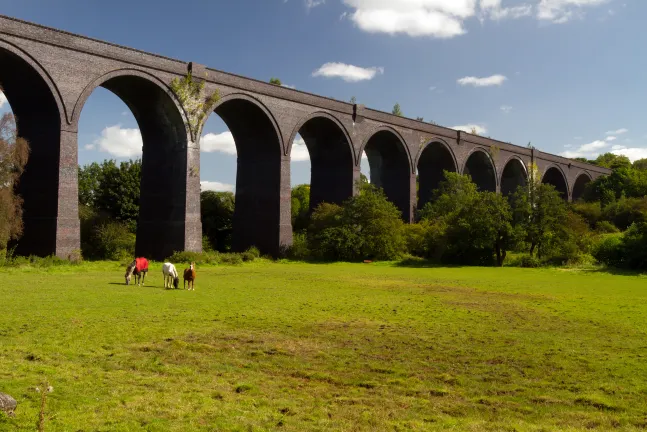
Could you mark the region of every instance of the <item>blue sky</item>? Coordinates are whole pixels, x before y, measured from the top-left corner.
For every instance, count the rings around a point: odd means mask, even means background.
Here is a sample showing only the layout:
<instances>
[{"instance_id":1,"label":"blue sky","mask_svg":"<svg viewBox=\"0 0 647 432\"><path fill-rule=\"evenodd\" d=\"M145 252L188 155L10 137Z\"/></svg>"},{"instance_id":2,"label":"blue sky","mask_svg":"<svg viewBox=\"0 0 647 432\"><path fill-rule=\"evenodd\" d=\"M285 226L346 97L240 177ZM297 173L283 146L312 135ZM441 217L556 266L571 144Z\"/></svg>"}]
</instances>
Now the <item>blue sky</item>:
<instances>
[{"instance_id":1,"label":"blue sky","mask_svg":"<svg viewBox=\"0 0 647 432\"><path fill-rule=\"evenodd\" d=\"M647 156L647 25L647 1L639 0L201 0L142 2L119 0L0 0L0 13L81 34L263 80L276 76L294 88L344 100L354 95L359 103L389 112L397 101L407 117L421 116L445 126L469 128L475 125L481 134L525 146L529 141L543 151L571 156L593 157L607 151L627 154L632 160ZM135 157L140 145L136 122L125 104L107 90L96 89L82 112L79 135L79 163ZM235 181L236 157L225 125L214 113L205 127L201 173L205 188L231 189ZM292 166L292 184L309 183L309 163L303 147ZM369 171L365 160L362 171ZM7 102L0 109L8 110Z\"/></svg>"}]
</instances>

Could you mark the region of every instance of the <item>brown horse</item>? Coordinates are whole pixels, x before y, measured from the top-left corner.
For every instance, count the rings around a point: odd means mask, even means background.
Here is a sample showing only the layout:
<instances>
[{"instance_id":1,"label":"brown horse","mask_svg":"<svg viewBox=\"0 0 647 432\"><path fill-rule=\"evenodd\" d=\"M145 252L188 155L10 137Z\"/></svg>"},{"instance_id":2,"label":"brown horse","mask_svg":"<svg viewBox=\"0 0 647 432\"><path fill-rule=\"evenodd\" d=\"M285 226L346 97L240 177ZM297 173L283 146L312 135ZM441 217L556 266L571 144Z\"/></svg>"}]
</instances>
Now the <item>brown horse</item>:
<instances>
[{"instance_id":1,"label":"brown horse","mask_svg":"<svg viewBox=\"0 0 647 432\"><path fill-rule=\"evenodd\" d=\"M190 268L184 270L184 276L183 274L184 282L184 288L186 288L188 281L189 285L188 291L189 290L194 290L194 282L196 277L195 264L193 261L190 266Z\"/></svg>"}]
</instances>

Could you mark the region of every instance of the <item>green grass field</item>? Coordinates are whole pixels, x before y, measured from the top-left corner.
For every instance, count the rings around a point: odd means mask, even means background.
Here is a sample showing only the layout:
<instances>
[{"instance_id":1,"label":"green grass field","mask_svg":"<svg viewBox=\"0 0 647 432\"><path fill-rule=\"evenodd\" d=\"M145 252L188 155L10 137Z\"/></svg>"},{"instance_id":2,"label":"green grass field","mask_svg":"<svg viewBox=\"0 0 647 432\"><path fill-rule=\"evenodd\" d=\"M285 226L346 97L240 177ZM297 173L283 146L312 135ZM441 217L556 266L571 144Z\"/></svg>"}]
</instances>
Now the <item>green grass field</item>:
<instances>
[{"instance_id":1,"label":"green grass field","mask_svg":"<svg viewBox=\"0 0 647 432\"><path fill-rule=\"evenodd\" d=\"M586 271L479 268L403 268L388 264L331 264L271 263L262 261L235 267L199 267L195 292L162 290L161 264L153 264L145 288L123 285L124 268L116 263L86 263L79 267L0 270L0 391L13 395L19 403L15 419L0 415L0 431L35 430L40 404L39 394L33 389L47 379L54 388L47 405L46 431L304 431L308 430L361 431L449 430L470 431L641 430L647 428L647 278Z\"/></svg>"}]
</instances>

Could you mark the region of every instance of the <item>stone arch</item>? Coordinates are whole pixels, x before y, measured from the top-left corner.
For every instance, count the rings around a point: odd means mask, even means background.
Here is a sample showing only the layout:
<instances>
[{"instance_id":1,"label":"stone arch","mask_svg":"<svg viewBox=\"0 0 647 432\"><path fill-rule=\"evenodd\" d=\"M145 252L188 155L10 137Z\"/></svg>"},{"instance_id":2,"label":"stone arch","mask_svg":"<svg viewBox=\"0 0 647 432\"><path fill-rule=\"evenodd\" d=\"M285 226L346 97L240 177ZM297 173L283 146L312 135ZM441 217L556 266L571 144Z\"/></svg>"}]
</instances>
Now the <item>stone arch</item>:
<instances>
[{"instance_id":1,"label":"stone arch","mask_svg":"<svg viewBox=\"0 0 647 432\"><path fill-rule=\"evenodd\" d=\"M502 195L508 196L514 193L519 186L526 186L528 182L528 174L527 169L522 159L517 156L512 156L505 162L500 181Z\"/></svg>"},{"instance_id":2,"label":"stone arch","mask_svg":"<svg viewBox=\"0 0 647 432\"><path fill-rule=\"evenodd\" d=\"M418 171L418 195L417 208L422 209L426 204L432 200L434 190L438 187L439 183L444 180L444 171L458 172L458 165L456 157L449 144L441 138L431 138L420 151L417 156L415 166Z\"/></svg>"},{"instance_id":3,"label":"stone arch","mask_svg":"<svg viewBox=\"0 0 647 432\"><path fill-rule=\"evenodd\" d=\"M302 118L292 132L287 147L286 155L291 155L293 142L297 134L301 134L309 153L311 166L310 197L310 211L314 210L320 203L325 202L339 204L353 195L354 185L354 178L355 154L351 139L346 129L338 119L329 113L321 111L317 111Z\"/></svg>"},{"instance_id":4,"label":"stone arch","mask_svg":"<svg viewBox=\"0 0 647 432\"><path fill-rule=\"evenodd\" d=\"M483 191L496 192L497 188L497 180L498 178L494 162L488 152L484 148L478 147L469 152L463 167L463 174L469 175L477 186L479 191Z\"/></svg>"},{"instance_id":5,"label":"stone arch","mask_svg":"<svg viewBox=\"0 0 647 432\"><path fill-rule=\"evenodd\" d=\"M105 84L118 81L120 78L131 79L139 78L156 86L172 100L186 124L189 124L186 120L186 113L169 86L156 76L146 71L133 68L122 68L106 73L94 80L85 87L77 99L72 112L70 123L77 129L80 115L87 100L97 87L103 87L114 93L123 100L122 97ZM129 104L129 108L132 109Z\"/></svg>"},{"instance_id":6,"label":"stone arch","mask_svg":"<svg viewBox=\"0 0 647 432\"><path fill-rule=\"evenodd\" d=\"M581 171L577 176L575 181L573 185L572 196L572 200L576 201L583 197L586 187L593 179L590 173L586 171Z\"/></svg>"},{"instance_id":7,"label":"stone arch","mask_svg":"<svg viewBox=\"0 0 647 432\"><path fill-rule=\"evenodd\" d=\"M69 250L78 249L78 204L76 142L62 135L62 126L66 119L65 108L60 94L54 82L44 68L26 52L10 43L0 40L0 84L14 114L19 135L30 143L30 155L26 168L17 187L17 191L23 199L23 234L17 243L16 252L21 255L35 255L44 256L54 254L67 256L61 245L66 242ZM67 231L62 230L58 224L66 224Z\"/></svg>"},{"instance_id":8,"label":"stone arch","mask_svg":"<svg viewBox=\"0 0 647 432\"><path fill-rule=\"evenodd\" d=\"M97 87L103 87L117 96L129 107L135 118L142 136L142 174L140 190L140 203L135 254L163 260L175 251L187 250L200 250L199 215L194 214L192 220L187 221L187 203L195 200L195 185L190 185L188 171L191 149L189 149L190 136L184 111L167 85L153 75L137 69L118 69L102 75L85 87L76 102L72 116L72 125L76 130L85 103Z\"/></svg>"},{"instance_id":9,"label":"stone arch","mask_svg":"<svg viewBox=\"0 0 647 432\"><path fill-rule=\"evenodd\" d=\"M403 219L409 222L413 218L412 210L411 184L413 171L411 165L411 160L409 150L403 137L394 129L388 126L379 126L370 133L361 148L360 155L365 152L369 162L371 183L378 187L382 188L388 199L401 211Z\"/></svg>"},{"instance_id":10,"label":"stone arch","mask_svg":"<svg viewBox=\"0 0 647 432\"><path fill-rule=\"evenodd\" d=\"M568 200L568 193L569 189L566 175L564 173L561 168L556 165L552 165L547 168L542 177L541 183L545 184L549 184L553 185L560 194L564 200Z\"/></svg>"},{"instance_id":11,"label":"stone arch","mask_svg":"<svg viewBox=\"0 0 647 432\"><path fill-rule=\"evenodd\" d=\"M281 227L286 216L289 225L289 211L282 220L282 201L286 201L285 208L289 209L290 196L289 173L283 175L283 140L274 117L268 109L257 99L243 93L229 94L220 100L213 110L224 122L233 136L237 151L237 166L235 191L236 199L233 221L232 250L243 251L252 246L257 246L263 253L278 254L281 242Z\"/></svg>"}]
</instances>

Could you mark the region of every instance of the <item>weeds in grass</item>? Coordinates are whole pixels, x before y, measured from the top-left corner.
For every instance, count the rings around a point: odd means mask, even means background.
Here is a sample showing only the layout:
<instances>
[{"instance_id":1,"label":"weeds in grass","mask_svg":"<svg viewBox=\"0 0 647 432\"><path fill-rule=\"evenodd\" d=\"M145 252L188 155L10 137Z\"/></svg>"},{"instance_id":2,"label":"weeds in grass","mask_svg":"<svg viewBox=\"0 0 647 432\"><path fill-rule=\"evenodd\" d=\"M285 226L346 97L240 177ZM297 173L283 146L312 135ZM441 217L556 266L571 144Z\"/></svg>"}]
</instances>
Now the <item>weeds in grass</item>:
<instances>
[{"instance_id":1,"label":"weeds in grass","mask_svg":"<svg viewBox=\"0 0 647 432\"><path fill-rule=\"evenodd\" d=\"M45 432L46 409L47 395L53 391L53 387L49 385L48 381L44 381L40 387L36 387L36 391L40 394L40 406L39 417L37 425L38 432Z\"/></svg>"}]
</instances>

